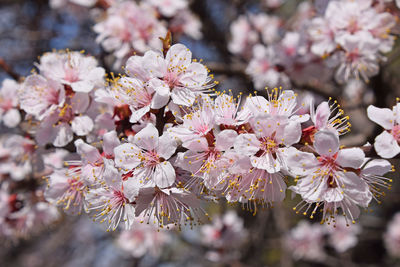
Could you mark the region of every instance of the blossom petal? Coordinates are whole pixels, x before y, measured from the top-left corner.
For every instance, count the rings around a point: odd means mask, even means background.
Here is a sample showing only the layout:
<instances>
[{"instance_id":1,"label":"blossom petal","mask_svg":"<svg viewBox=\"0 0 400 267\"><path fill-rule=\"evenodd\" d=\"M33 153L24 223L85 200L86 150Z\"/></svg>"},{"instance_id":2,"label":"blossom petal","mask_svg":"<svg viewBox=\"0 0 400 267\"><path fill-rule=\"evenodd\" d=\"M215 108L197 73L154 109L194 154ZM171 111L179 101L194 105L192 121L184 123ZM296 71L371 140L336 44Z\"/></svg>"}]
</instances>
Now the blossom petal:
<instances>
[{"instance_id":1,"label":"blossom petal","mask_svg":"<svg viewBox=\"0 0 400 267\"><path fill-rule=\"evenodd\" d=\"M386 160L382 159L375 159L366 163L361 172L363 174L377 175L381 176L391 171L392 170L392 166L390 162Z\"/></svg>"},{"instance_id":2,"label":"blossom petal","mask_svg":"<svg viewBox=\"0 0 400 267\"><path fill-rule=\"evenodd\" d=\"M124 168L125 171L129 171L137 167L141 162L139 158L141 151L136 145L130 143L126 143L115 147L114 151L115 157L115 162L116 166Z\"/></svg>"},{"instance_id":3,"label":"blossom petal","mask_svg":"<svg viewBox=\"0 0 400 267\"><path fill-rule=\"evenodd\" d=\"M57 147L62 147L66 145L73 140L73 132L69 124L65 123L61 123L55 127L55 131L56 133L54 142L53 140L53 145Z\"/></svg>"},{"instance_id":4,"label":"blossom petal","mask_svg":"<svg viewBox=\"0 0 400 267\"><path fill-rule=\"evenodd\" d=\"M374 147L378 155L384 158L392 158L397 155L400 151L400 147L398 144L397 140L391 134L386 131L385 131L378 135L375 139Z\"/></svg>"},{"instance_id":5,"label":"blossom petal","mask_svg":"<svg viewBox=\"0 0 400 267\"><path fill-rule=\"evenodd\" d=\"M256 154L259 151L260 147L260 142L254 134L240 134L236 139L234 145L234 149L239 153L249 156Z\"/></svg>"},{"instance_id":6,"label":"blossom petal","mask_svg":"<svg viewBox=\"0 0 400 267\"><path fill-rule=\"evenodd\" d=\"M14 109L11 109L4 114L2 119L5 126L9 127L10 128L14 128L19 124L21 120L21 116L19 111L18 110L13 108Z\"/></svg>"},{"instance_id":7,"label":"blossom petal","mask_svg":"<svg viewBox=\"0 0 400 267\"><path fill-rule=\"evenodd\" d=\"M356 169L360 168L360 167L364 161L365 157L365 155L361 148L350 148L346 149L340 149L337 155L336 163L343 167L348 167Z\"/></svg>"},{"instance_id":8,"label":"blossom petal","mask_svg":"<svg viewBox=\"0 0 400 267\"><path fill-rule=\"evenodd\" d=\"M74 142L77 152L81 157L85 165L86 164L93 164L97 162L102 160L102 158L97 148L94 147L86 143L83 140L79 139Z\"/></svg>"},{"instance_id":9,"label":"blossom petal","mask_svg":"<svg viewBox=\"0 0 400 267\"><path fill-rule=\"evenodd\" d=\"M235 140L236 139L238 135L236 131L232 130L222 130L216 137L216 141L215 146L218 150L223 151L227 150L232 147L233 147Z\"/></svg>"},{"instance_id":10,"label":"blossom petal","mask_svg":"<svg viewBox=\"0 0 400 267\"><path fill-rule=\"evenodd\" d=\"M372 105L370 105L367 109L367 114L369 119L386 129L389 130L393 128L394 121L395 119L393 113L393 111L387 108L378 108Z\"/></svg>"},{"instance_id":11,"label":"blossom petal","mask_svg":"<svg viewBox=\"0 0 400 267\"><path fill-rule=\"evenodd\" d=\"M175 153L177 147L177 143L176 142L168 133L164 133L159 139L158 147L157 150L157 154L161 157L167 160L168 159Z\"/></svg>"},{"instance_id":12,"label":"blossom petal","mask_svg":"<svg viewBox=\"0 0 400 267\"><path fill-rule=\"evenodd\" d=\"M318 154L325 156L332 156L338 152L339 148L339 139L338 135L330 131L326 130L318 131L315 135L314 147L316 150Z\"/></svg>"},{"instance_id":13,"label":"blossom petal","mask_svg":"<svg viewBox=\"0 0 400 267\"><path fill-rule=\"evenodd\" d=\"M169 161L164 161L156 166L154 170L154 175L153 179L155 183L158 187L163 188L171 186L175 181L176 175L175 170Z\"/></svg>"},{"instance_id":14,"label":"blossom petal","mask_svg":"<svg viewBox=\"0 0 400 267\"><path fill-rule=\"evenodd\" d=\"M80 136L83 136L89 134L93 129L94 125L92 119L88 116L84 115L86 116L80 116L76 117L72 120L71 125L73 132Z\"/></svg>"},{"instance_id":15,"label":"blossom petal","mask_svg":"<svg viewBox=\"0 0 400 267\"><path fill-rule=\"evenodd\" d=\"M106 155L114 155L114 148L120 145L120 141L117 135L116 131L112 131L105 133L103 136L103 151L104 151Z\"/></svg>"},{"instance_id":16,"label":"blossom petal","mask_svg":"<svg viewBox=\"0 0 400 267\"><path fill-rule=\"evenodd\" d=\"M158 131L157 130L153 124L149 123L150 124L147 124L145 128L144 128L140 131L134 136L135 144L142 148L147 150L150 151L154 150L158 145L159 139Z\"/></svg>"},{"instance_id":17,"label":"blossom petal","mask_svg":"<svg viewBox=\"0 0 400 267\"><path fill-rule=\"evenodd\" d=\"M166 57L165 58L166 62L168 62L168 68L174 68L178 69L182 67L186 66L190 64L192 58L192 54L191 52L185 45L181 44L176 44L172 46L171 46L167 53Z\"/></svg>"},{"instance_id":18,"label":"blossom petal","mask_svg":"<svg viewBox=\"0 0 400 267\"><path fill-rule=\"evenodd\" d=\"M322 129L326 127L331 112L330 109L328 102L324 101L317 107L314 118L312 118L316 128L318 129Z\"/></svg>"}]
</instances>

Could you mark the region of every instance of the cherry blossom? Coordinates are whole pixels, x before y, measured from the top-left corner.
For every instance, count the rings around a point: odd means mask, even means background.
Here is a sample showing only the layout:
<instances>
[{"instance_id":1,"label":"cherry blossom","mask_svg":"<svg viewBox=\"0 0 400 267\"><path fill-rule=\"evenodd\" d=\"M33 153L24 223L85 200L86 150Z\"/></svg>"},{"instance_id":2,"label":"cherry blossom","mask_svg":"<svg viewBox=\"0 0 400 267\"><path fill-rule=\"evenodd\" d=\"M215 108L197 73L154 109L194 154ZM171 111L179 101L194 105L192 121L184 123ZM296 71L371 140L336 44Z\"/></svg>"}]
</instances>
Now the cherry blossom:
<instances>
[{"instance_id":1,"label":"cherry blossom","mask_svg":"<svg viewBox=\"0 0 400 267\"><path fill-rule=\"evenodd\" d=\"M176 175L173 166L168 160L174 153L177 146L174 140L166 134L160 137L157 130L154 125L149 124L134 136L129 142L116 147L114 151L115 155L115 160L116 166L123 168L124 172L134 176L130 179L139 179L141 183L148 183L163 188L170 186L175 182Z\"/></svg>"},{"instance_id":2,"label":"cherry blossom","mask_svg":"<svg viewBox=\"0 0 400 267\"><path fill-rule=\"evenodd\" d=\"M298 181L296 185L289 188L301 195L304 201L300 203L294 209L300 211L304 208L304 214L308 213L313 203L317 203L315 207L311 212L311 217L313 217L318 207L323 208L323 222L332 220L328 216L336 216L340 207L347 220L353 221L359 216L359 210L357 206L367 207L372 198L372 194L370 191L367 183L358 177L357 173L351 171L360 168L365 158L364 152L358 148L339 149L339 137L330 131L324 131L316 132L313 148L319 156L315 158L314 154L299 151L294 148L287 148L288 155L287 160L290 171L296 176Z\"/></svg>"},{"instance_id":3,"label":"cherry blossom","mask_svg":"<svg viewBox=\"0 0 400 267\"><path fill-rule=\"evenodd\" d=\"M64 85L70 86L73 91L78 92L88 93L95 88L99 88L103 86L104 82L105 71L102 67L98 67L97 61L94 57L86 56L79 52L73 51L67 51L65 52L61 51L59 52L46 53L40 57L40 60L37 66L41 74L47 78L58 82Z\"/></svg>"},{"instance_id":4,"label":"cherry blossom","mask_svg":"<svg viewBox=\"0 0 400 267\"><path fill-rule=\"evenodd\" d=\"M392 110L385 108L378 108L372 105L369 106L367 110L368 118L379 125L384 128L383 132L375 138L374 147L379 156L386 158L392 158L397 155L400 151L400 147L398 143L400 139L399 133L400 129L398 115L398 109L400 108L400 104L395 105L397 106L393 106Z\"/></svg>"}]
</instances>

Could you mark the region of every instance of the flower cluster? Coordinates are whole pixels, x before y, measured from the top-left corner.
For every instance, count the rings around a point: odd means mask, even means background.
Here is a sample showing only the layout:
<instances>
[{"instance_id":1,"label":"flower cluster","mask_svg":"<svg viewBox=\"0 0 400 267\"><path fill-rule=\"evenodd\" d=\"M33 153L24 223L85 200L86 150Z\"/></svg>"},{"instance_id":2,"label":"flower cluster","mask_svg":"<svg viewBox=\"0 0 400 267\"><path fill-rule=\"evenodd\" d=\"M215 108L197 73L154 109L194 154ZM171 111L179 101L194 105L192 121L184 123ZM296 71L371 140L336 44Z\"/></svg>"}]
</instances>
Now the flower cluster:
<instances>
[{"instance_id":1,"label":"flower cluster","mask_svg":"<svg viewBox=\"0 0 400 267\"><path fill-rule=\"evenodd\" d=\"M96 59L90 56L86 56L79 52L62 51L47 53L41 57L37 67L40 73L31 75L26 78L18 91L18 95L21 109L27 113L29 122L33 126L32 130L39 145L43 145L50 143L57 147L62 147L73 141L74 135L83 136L88 135L94 128L94 118L90 117L89 110L95 106L91 100L93 96L93 90L104 86L104 80L105 72L103 68L98 67Z\"/></svg>"},{"instance_id":2,"label":"flower cluster","mask_svg":"<svg viewBox=\"0 0 400 267\"><path fill-rule=\"evenodd\" d=\"M15 182L26 180L30 176L45 176L47 183L46 191L35 181L34 191L40 188L42 205L60 206L68 214L76 215L87 213L96 221L106 224L107 230L116 230L121 224L128 230L140 223L150 224L154 227L179 229L186 224L191 227L206 221L208 216L202 204L206 201L225 200L230 203L240 203L255 214L259 208L270 207L285 199L287 189L300 196L302 201L293 209L312 218L321 210L321 222L334 223L338 214L342 213L347 224L354 223L359 214L359 208L366 208L374 198L378 203L384 194L383 188L390 188L390 180L382 176L393 169L385 159L372 159L366 156L365 151L371 150L371 146L346 148L340 145L340 137L350 131L349 117L345 116L336 101L329 100L306 108L294 91L275 88L258 94L234 97L232 92L214 91L215 82L207 67L192 57L192 52L182 44L164 45L164 51L146 51L142 56L134 55L128 58L124 74L105 77L105 70L99 66L94 58L79 52L67 51L45 53L36 65L38 72L26 77L20 84L7 81L3 86L16 88L18 93L3 106L5 115L19 107L26 113L20 128L29 137L13 136L3 142L0 172ZM222 219L217 219L213 227L242 232L235 215L229 214ZM386 123L386 111L378 112L371 106L368 111L380 122ZM395 111L390 113L391 127L382 124L395 137ZM215 250L219 250L227 240L214 241ZM49 150L52 146L65 148L69 150ZM284 39L288 47L293 36Z\"/></svg>"},{"instance_id":3,"label":"flower cluster","mask_svg":"<svg viewBox=\"0 0 400 267\"><path fill-rule=\"evenodd\" d=\"M295 15L285 23L278 17L261 13L242 15L231 24L231 40L228 47L231 52L247 60L246 72L252 79L255 87L258 91L266 86L273 87L280 86L320 84L335 80L340 83L346 83L352 78L367 80L379 72L379 64L386 59L384 55L392 50L395 38L392 32L396 24L396 17L386 10L386 5L377 1L361 0L357 1L340 0L336 1L317 1L316 5L312 5L308 2L302 2L298 7Z\"/></svg>"},{"instance_id":4,"label":"flower cluster","mask_svg":"<svg viewBox=\"0 0 400 267\"><path fill-rule=\"evenodd\" d=\"M351 1L343 0L341 1L329 1L323 14L314 18L308 28L308 32L312 42L311 51L317 55L331 59L333 64L338 66L335 76L337 81L342 83L347 81L351 77L360 77L366 80L378 73L379 67L379 62L384 59L383 54L391 51L394 43L394 36L389 34L396 23L396 18L382 8L374 5L374 1L370 0L364 1L365 0Z\"/></svg>"},{"instance_id":5,"label":"flower cluster","mask_svg":"<svg viewBox=\"0 0 400 267\"><path fill-rule=\"evenodd\" d=\"M168 0L160 1L148 0L139 2L124 0L126 1L110 1L109 7L105 10L104 19L100 21L94 26L94 30L98 35L96 40L108 52L112 53L117 59L114 65L117 69L123 64L128 57L136 53L141 54L151 49L156 50L160 50L163 46L160 37L166 36L167 30L177 34L183 33L195 39L201 38L201 34L200 29L201 25L198 19L188 8L188 0L176 0L172 1Z\"/></svg>"},{"instance_id":6,"label":"flower cluster","mask_svg":"<svg viewBox=\"0 0 400 267\"><path fill-rule=\"evenodd\" d=\"M54 153L47 153L41 157L37 147L32 139L18 135L3 135L0 140L1 159L0 160L0 178L1 182L0 191L0 235L8 238L14 240L21 237L25 237L40 230L45 225L52 223L58 219L60 215L56 207L48 203L44 197L44 189L41 182L41 174L45 173L50 167L44 157L56 159ZM54 160L52 164L57 164Z\"/></svg>"}]
</instances>

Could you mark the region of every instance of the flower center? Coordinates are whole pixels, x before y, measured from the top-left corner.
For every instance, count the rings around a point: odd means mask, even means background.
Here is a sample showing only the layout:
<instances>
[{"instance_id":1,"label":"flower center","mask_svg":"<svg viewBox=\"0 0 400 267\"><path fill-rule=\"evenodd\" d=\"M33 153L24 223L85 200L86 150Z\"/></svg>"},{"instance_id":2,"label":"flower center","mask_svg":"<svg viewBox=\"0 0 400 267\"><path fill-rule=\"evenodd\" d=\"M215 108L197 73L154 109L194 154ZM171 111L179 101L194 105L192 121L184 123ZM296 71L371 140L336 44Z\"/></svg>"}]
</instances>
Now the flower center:
<instances>
[{"instance_id":1,"label":"flower center","mask_svg":"<svg viewBox=\"0 0 400 267\"><path fill-rule=\"evenodd\" d=\"M391 133L398 143L399 141L400 143L400 125L395 125L391 131Z\"/></svg>"}]
</instances>

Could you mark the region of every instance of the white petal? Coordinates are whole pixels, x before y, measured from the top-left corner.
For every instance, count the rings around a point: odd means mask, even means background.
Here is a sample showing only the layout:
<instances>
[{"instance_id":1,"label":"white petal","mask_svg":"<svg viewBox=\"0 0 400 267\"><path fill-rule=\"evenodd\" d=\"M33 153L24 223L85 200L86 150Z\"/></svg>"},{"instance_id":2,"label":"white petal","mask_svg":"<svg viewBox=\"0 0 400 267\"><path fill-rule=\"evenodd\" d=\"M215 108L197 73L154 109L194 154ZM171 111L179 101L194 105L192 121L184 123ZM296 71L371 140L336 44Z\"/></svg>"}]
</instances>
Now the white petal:
<instances>
[{"instance_id":1,"label":"white petal","mask_svg":"<svg viewBox=\"0 0 400 267\"><path fill-rule=\"evenodd\" d=\"M176 175L175 170L169 161L164 161L156 166L154 171L154 175L153 179L155 183L158 187L163 188L171 186L175 181Z\"/></svg>"},{"instance_id":2,"label":"white petal","mask_svg":"<svg viewBox=\"0 0 400 267\"><path fill-rule=\"evenodd\" d=\"M75 93L71 100L72 110L73 110L75 114L84 113L88 108L90 103L90 99L88 94L87 93L83 93L79 92L77 93Z\"/></svg>"},{"instance_id":3,"label":"white petal","mask_svg":"<svg viewBox=\"0 0 400 267\"><path fill-rule=\"evenodd\" d=\"M343 189L345 193L346 197L350 198L359 205L366 208L372 199L372 194L367 183L353 172L347 172L340 175L343 183L344 183L344 185Z\"/></svg>"},{"instance_id":4,"label":"white petal","mask_svg":"<svg viewBox=\"0 0 400 267\"><path fill-rule=\"evenodd\" d=\"M164 133L159 139L159 142L157 150L158 155L163 158L167 160L168 159L174 154L177 147L177 143L175 141L168 133Z\"/></svg>"},{"instance_id":5,"label":"white petal","mask_svg":"<svg viewBox=\"0 0 400 267\"><path fill-rule=\"evenodd\" d=\"M151 102L151 108L155 109L159 109L167 105L170 97L170 90L169 86L162 81L158 79L151 79L149 82L149 87L151 87L155 92L153 96L153 98Z\"/></svg>"},{"instance_id":6,"label":"white petal","mask_svg":"<svg viewBox=\"0 0 400 267\"><path fill-rule=\"evenodd\" d=\"M129 143L125 143L114 148L115 162L116 166L121 167L125 170L129 171L137 167L141 162L141 161L138 156L141 152L141 151L136 145Z\"/></svg>"},{"instance_id":7,"label":"white petal","mask_svg":"<svg viewBox=\"0 0 400 267\"><path fill-rule=\"evenodd\" d=\"M94 147L88 144L87 144L80 139L79 139L74 142L76 149L77 152L81 157L85 164L93 164L97 162L102 159L102 158L98 150Z\"/></svg>"},{"instance_id":8,"label":"white petal","mask_svg":"<svg viewBox=\"0 0 400 267\"><path fill-rule=\"evenodd\" d=\"M135 177L130 177L126 180L125 180L122 182L123 186L123 190L125 197L127 197L130 201L134 201L134 199L138 196L140 187L140 180Z\"/></svg>"},{"instance_id":9,"label":"white petal","mask_svg":"<svg viewBox=\"0 0 400 267\"><path fill-rule=\"evenodd\" d=\"M216 137L216 143L215 145L218 150L223 151L227 150L232 147L233 147L235 141L237 137L238 136L236 131L232 130L222 130Z\"/></svg>"},{"instance_id":10,"label":"white petal","mask_svg":"<svg viewBox=\"0 0 400 267\"><path fill-rule=\"evenodd\" d=\"M238 153L243 154L249 156L256 154L259 151L260 147L260 142L254 134L240 134L235 141L234 148Z\"/></svg>"},{"instance_id":11,"label":"white petal","mask_svg":"<svg viewBox=\"0 0 400 267\"><path fill-rule=\"evenodd\" d=\"M392 129L393 127L394 122L395 118L394 119L393 111L387 108L378 108L372 105L371 105L367 108L367 112L369 119L373 121L384 128L388 130Z\"/></svg>"},{"instance_id":12,"label":"white petal","mask_svg":"<svg viewBox=\"0 0 400 267\"><path fill-rule=\"evenodd\" d=\"M293 144L298 142L300 140L302 132L300 123L298 121L294 121L290 120L288 124L286 125L284 129L283 142L286 146L289 146Z\"/></svg>"},{"instance_id":13,"label":"white petal","mask_svg":"<svg viewBox=\"0 0 400 267\"><path fill-rule=\"evenodd\" d=\"M343 149L339 150L336 161L336 163L343 167L348 167L356 169L360 168L360 167L364 161L365 157L365 155L361 148L349 148L347 149Z\"/></svg>"},{"instance_id":14,"label":"white petal","mask_svg":"<svg viewBox=\"0 0 400 267\"><path fill-rule=\"evenodd\" d=\"M76 117L72 120L71 125L73 132L80 136L83 136L89 134L93 129L94 125L92 119L88 116L84 115L86 116L80 116Z\"/></svg>"},{"instance_id":15,"label":"white petal","mask_svg":"<svg viewBox=\"0 0 400 267\"><path fill-rule=\"evenodd\" d=\"M392 158L397 155L400 151L400 147L399 147L398 143L392 135L386 131L385 131L378 135L375 139L374 147L378 155L384 158Z\"/></svg>"},{"instance_id":16,"label":"white petal","mask_svg":"<svg viewBox=\"0 0 400 267\"><path fill-rule=\"evenodd\" d=\"M157 77L161 78L166 74L167 70L166 60L164 59L162 55L153 51L148 51L144 54L143 58L143 62L144 66L153 76L153 77Z\"/></svg>"},{"instance_id":17,"label":"white petal","mask_svg":"<svg viewBox=\"0 0 400 267\"><path fill-rule=\"evenodd\" d=\"M171 96L173 103L177 104L175 105L191 106L194 102L196 98L197 94L186 88L174 88L171 93Z\"/></svg>"},{"instance_id":18,"label":"white petal","mask_svg":"<svg viewBox=\"0 0 400 267\"><path fill-rule=\"evenodd\" d=\"M130 120L128 120L132 123L135 123L142 119L142 118L146 113L150 111L150 106L146 106L136 110L133 109L132 106L130 107L132 114L131 112Z\"/></svg>"},{"instance_id":19,"label":"white petal","mask_svg":"<svg viewBox=\"0 0 400 267\"><path fill-rule=\"evenodd\" d=\"M112 131L105 133L103 136L103 149L106 155L114 155L114 148L120 145L120 141L117 135L116 131Z\"/></svg>"},{"instance_id":20,"label":"white petal","mask_svg":"<svg viewBox=\"0 0 400 267\"><path fill-rule=\"evenodd\" d=\"M66 145L73 140L73 132L69 124L65 123L62 123L55 127L56 137L55 135L55 140L53 141L53 145L57 147L62 147Z\"/></svg>"},{"instance_id":21,"label":"white petal","mask_svg":"<svg viewBox=\"0 0 400 267\"><path fill-rule=\"evenodd\" d=\"M142 148L150 151L155 149L158 145L159 139L159 135L157 130L153 124L149 123L150 124L147 124L145 128L144 128L140 131L134 136L135 144Z\"/></svg>"},{"instance_id":22,"label":"white petal","mask_svg":"<svg viewBox=\"0 0 400 267\"><path fill-rule=\"evenodd\" d=\"M328 102L324 101L317 107L314 118L312 118L316 128L318 129L322 129L326 127L330 114L330 108Z\"/></svg>"},{"instance_id":23,"label":"white petal","mask_svg":"<svg viewBox=\"0 0 400 267\"><path fill-rule=\"evenodd\" d=\"M167 53L166 57L165 59L168 64L169 69L170 68L178 68L186 66L190 64L192 58L192 54L188 48L185 45L181 44L176 44L172 46L171 46Z\"/></svg>"},{"instance_id":24,"label":"white petal","mask_svg":"<svg viewBox=\"0 0 400 267\"><path fill-rule=\"evenodd\" d=\"M337 202L342 201L344 197L339 188L328 188L324 195L324 200L328 202Z\"/></svg>"},{"instance_id":25,"label":"white petal","mask_svg":"<svg viewBox=\"0 0 400 267\"><path fill-rule=\"evenodd\" d=\"M326 130L318 131L315 135L314 147L316 150L318 154L325 156L333 156L339 149L339 139L338 135L330 131Z\"/></svg>"},{"instance_id":26,"label":"white petal","mask_svg":"<svg viewBox=\"0 0 400 267\"><path fill-rule=\"evenodd\" d=\"M193 87L197 87L201 86L206 82L208 74L208 72L205 66L199 63L191 63L187 68L184 75L180 78L180 82L185 86Z\"/></svg>"},{"instance_id":27,"label":"white petal","mask_svg":"<svg viewBox=\"0 0 400 267\"><path fill-rule=\"evenodd\" d=\"M362 169L362 174L378 175L381 176L391 171L392 170L392 166L390 162L386 160L380 159L375 159L368 162L367 163Z\"/></svg>"},{"instance_id":28,"label":"white petal","mask_svg":"<svg viewBox=\"0 0 400 267\"><path fill-rule=\"evenodd\" d=\"M20 122L21 121L21 117L20 112L16 109L10 109L4 114L2 119L5 126L12 128L16 127Z\"/></svg>"},{"instance_id":29,"label":"white petal","mask_svg":"<svg viewBox=\"0 0 400 267\"><path fill-rule=\"evenodd\" d=\"M93 82L92 82L88 80L81 80L83 81L78 81L71 84L71 87L73 91L78 92L87 93L91 91L92 90L94 86Z\"/></svg>"},{"instance_id":30,"label":"white petal","mask_svg":"<svg viewBox=\"0 0 400 267\"><path fill-rule=\"evenodd\" d=\"M104 169L103 178L107 185L117 190L121 190L122 184L122 179L121 175L118 171L117 168L114 167L114 163L113 160L107 159L105 159L104 162Z\"/></svg>"},{"instance_id":31,"label":"white petal","mask_svg":"<svg viewBox=\"0 0 400 267\"><path fill-rule=\"evenodd\" d=\"M314 168L318 165L318 161L314 155L315 154L300 151L293 147L290 147L284 150L284 152L286 162L290 172L295 175L303 176L314 170Z\"/></svg>"}]
</instances>

